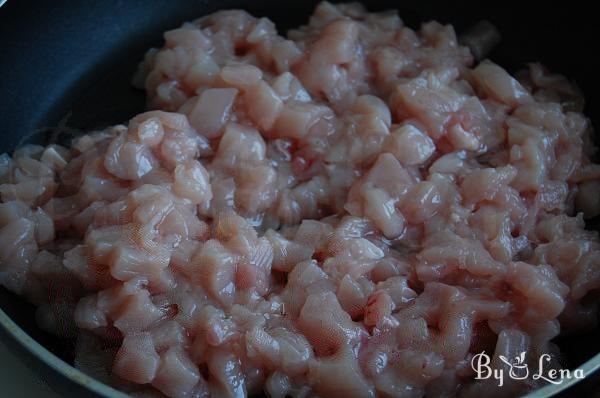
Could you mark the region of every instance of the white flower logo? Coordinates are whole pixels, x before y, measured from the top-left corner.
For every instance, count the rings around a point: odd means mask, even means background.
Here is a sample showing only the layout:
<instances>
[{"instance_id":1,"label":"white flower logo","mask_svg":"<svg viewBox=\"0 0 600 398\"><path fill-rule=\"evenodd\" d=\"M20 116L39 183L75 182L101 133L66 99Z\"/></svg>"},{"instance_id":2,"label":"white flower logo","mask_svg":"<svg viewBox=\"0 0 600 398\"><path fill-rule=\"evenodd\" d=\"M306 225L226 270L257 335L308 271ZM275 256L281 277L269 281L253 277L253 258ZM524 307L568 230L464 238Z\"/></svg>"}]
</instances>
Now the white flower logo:
<instances>
[{"instance_id":1,"label":"white flower logo","mask_svg":"<svg viewBox=\"0 0 600 398\"><path fill-rule=\"evenodd\" d=\"M571 379L583 379L585 376L583 369L573 369L575 370L548 368L544 366L546 362L551 362L551 358L549 354L541 354L538 360L538 369L531 375L533 380L542 380L554 384L561 384L563 381ZM498 381L498 387L504 386L505 371L505 367L496 368L492 368L491 363L491 359L484 351L473 356L471 360L471 365L476 374L474 379L479 380L494 379ZM512 362L502 355L497 356L508 368L508 376L514 380L522 380L527 379L530 375L528 365L526 361L526 352L522 352L516 356Z\"/></svg>"},{"instance_id":2,"label":"white flower logo","mask_svg":"<svg viewBox=\"0 0 600 398\"><path fill-rule=\"evenodd\" d=\"M525 361L526 352L522 352L515 357L513 362L510 362L504 355L499 355L499 359L509 367L509 375L512 379L517 380L521 380L526 379L529 375L528 365Z\"/></svg>"}]
</instances>

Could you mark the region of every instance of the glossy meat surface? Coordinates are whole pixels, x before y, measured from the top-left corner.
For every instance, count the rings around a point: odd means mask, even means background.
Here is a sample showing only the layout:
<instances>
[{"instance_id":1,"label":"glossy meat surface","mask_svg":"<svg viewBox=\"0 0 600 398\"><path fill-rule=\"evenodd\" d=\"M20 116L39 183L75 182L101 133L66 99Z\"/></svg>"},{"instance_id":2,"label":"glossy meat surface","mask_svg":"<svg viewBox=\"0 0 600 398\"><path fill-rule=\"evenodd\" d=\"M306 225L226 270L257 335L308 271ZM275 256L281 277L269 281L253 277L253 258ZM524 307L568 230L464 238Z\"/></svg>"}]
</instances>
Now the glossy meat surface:
<instances>
[{"instance_id":1,"label":"glossy meat surface","mask_svg":"<svg viewBox=\"0 0 600 398\"><path fill-rule=\"evenodd\" d=\"M136 79L147 90L149 110L120 125L78 137L70 147L28 145L0 158L0 284L35 303L40 327L59 336L77 340L75 366L137 397L240 397L265 393L272 397L335 397L514 396L540 386L540 381L509 381L500 389L491 381L473 380L470 358L481 351L513 358L524 350L533 365L542 353L560 355L552 340L562 332L586 331L596 325L600 268L600 241L596 232L586 230L584 220L600 215L600 167L592 162L591 124L582 113L580 93L563 78L534 63L516 78L490 60L475 64L468 49L459 45L453 27L429 21L414 32L393 12L372 14L355 4L334 5L321 2L307 24L280 37L271 21L239 11L220 11L165 33L165 47L149 51Z\"/></svg>"}]
</instances>

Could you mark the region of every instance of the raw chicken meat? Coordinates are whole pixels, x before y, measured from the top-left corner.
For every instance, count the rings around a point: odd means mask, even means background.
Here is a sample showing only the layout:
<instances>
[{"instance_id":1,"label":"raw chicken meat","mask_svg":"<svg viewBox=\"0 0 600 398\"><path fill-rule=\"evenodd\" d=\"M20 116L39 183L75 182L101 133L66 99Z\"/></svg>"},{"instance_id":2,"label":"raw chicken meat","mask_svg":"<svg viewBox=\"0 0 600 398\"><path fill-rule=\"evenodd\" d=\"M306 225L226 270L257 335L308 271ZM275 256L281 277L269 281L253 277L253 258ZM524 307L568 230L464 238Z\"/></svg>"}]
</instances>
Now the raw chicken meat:
<instances>
[{"instance_id":1,"label":"raw chicken meat","mask_svg":"<svg viewBox=\"0 0 600 398\"><path fill-rule=\"evenodd\" d=\"M0 284L35 303L40 327L58 336L76 339L75 366L135 396L202 397L241 397L265 393L271 397L330 397L515 396L540 386L541 380L512 380L503 388L475 377L469 365L473 355L486 350L498 367L500 354L512 358L525 350L532 365L544 353L559 353L552 340L562 332L586 331L596 325L600 272L600 240L597 233L586 230L584 220L600 214L600 166L592 163L591 124L582 113L582 97L568 81L534 63L517 78L487 59L476 65L468 48L459 45L453 26L430 22L413 31L393 12L369 13L359 4L323 4L318 5L308 24L280 37L271 21L240 11L220 11L165 33L165 47L149 51L136 79L147 90L149 110L126 123L76 138L70 147L28 145L0 158Z\"/></svg>"}]
</instances>

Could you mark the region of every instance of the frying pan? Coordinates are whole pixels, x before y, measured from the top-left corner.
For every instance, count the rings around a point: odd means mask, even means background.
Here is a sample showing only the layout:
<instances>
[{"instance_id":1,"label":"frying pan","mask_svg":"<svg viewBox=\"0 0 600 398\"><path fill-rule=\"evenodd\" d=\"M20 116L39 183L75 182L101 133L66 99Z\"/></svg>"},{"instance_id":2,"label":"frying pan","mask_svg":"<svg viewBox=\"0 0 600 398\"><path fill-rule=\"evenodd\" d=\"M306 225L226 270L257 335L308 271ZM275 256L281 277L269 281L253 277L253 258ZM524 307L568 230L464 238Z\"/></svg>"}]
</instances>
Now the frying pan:
<instances>
[{"instance_id":1,"label":"frying pan","mask_svg":"<svg viewBox=\"0 0 600 398\"><path fill-rule=\"evenodd\" d=\"M131 0L78 1L74 0L10 0L0 8L0 153L10 151L25 143L44 143L50 134L96 129L121 122L144 110L144 93L131 87L129 83L137 65L148 48L162 45L162 31L179 26L182 22L225 8L244 8L255 15L270 17L282 32L307 21L317 1L311 0L219 0L171 0L167 1ZM491 21L502 33L502 41L490 55L492 59L512 72L525 66L527 62L540 61L552 70L573 78L582 90L587 101L586 112L597 128L600 124L600 59L596 52L600 30L591 3L566 2L561 6L548 3L526 7L523 1L484 2L413 0L393 1L365 1L370 10L397 9L404 22L413 28L423 21L435 19L443 23L452 23L459 33L483 19ZM65 396L89 397L118 397L122 394L86 376L68 365L69 343L56 340L40 331L35 325L33 307L0 287L0 338L53 388ZM583 367L588 377L579 382L546 387L533 395L580 396L600 390L600 374L592 371L600 367L600 333L596 330L583 335L566 337L556 340L564 353L566 367ZM600 222L592 220L587 227L598 229Z\"/></svg>"}]
</instances>

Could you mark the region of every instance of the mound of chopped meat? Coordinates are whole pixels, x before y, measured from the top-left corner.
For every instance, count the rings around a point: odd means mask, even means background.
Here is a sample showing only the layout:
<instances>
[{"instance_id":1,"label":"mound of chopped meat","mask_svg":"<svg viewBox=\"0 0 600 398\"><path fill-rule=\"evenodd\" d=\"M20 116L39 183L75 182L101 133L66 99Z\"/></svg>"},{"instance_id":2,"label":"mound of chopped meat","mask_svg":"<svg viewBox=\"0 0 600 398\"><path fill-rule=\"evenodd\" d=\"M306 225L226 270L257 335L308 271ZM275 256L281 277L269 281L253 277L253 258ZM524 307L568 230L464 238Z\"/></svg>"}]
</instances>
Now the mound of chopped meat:
<instances>
[{"instance_id":1,"label":"mound of chopped meat","mask_svg":"<svg viewBox=\"0 0 600 398\"><path fill-rule=\"evenodd\" d=\"M500 356L513 358L525 350L531 365L543 354L560 355L552 340L561 333L584 331L596 326L600 268L599 234L585 229L584 219L600 215L600 166L592 163L591 123L582 113L582 97L570 82L534 63L516 78L491 61L474 62L469 49L459 45L452 26L429 21L414 32L394 13L368 13L358 4L335 5L321 2L307 24L280 37L271 21L240 11L221 11L164 33L165 47L149 51L135 80L147 90L149 110L124 124L77 137L70 147L28 145L0 158L0 284L36 304L39 326L59 336L76 339L75 366L132 395L179 397L240 397L265 393L271 397L330 397L515 396L539 387L542 380L505 380L501 388L492 380L475 380L470 358L485 350L492 358L491 366L503 368Z\"/></svg>"}]
</instances>

